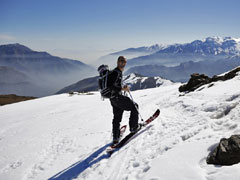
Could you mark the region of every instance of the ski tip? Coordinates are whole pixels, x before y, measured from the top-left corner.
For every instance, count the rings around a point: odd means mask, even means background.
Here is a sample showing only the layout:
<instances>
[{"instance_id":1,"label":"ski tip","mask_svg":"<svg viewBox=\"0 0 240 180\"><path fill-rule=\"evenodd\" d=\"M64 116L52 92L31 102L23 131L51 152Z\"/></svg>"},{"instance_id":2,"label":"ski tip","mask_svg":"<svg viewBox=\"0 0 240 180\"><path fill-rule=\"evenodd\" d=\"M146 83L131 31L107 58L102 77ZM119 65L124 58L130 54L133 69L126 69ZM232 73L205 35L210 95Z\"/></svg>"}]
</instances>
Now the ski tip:
<instances>
[{"instance_id":1,"label":"ski tip","mask_svg":"<svg viewBox=\"0 0 240 180\"><path fill-rule=\"evenodd\" d=\"M160 109L157 109L155 113L158 114L160 114Z\"/></svg>"}]
</instances>

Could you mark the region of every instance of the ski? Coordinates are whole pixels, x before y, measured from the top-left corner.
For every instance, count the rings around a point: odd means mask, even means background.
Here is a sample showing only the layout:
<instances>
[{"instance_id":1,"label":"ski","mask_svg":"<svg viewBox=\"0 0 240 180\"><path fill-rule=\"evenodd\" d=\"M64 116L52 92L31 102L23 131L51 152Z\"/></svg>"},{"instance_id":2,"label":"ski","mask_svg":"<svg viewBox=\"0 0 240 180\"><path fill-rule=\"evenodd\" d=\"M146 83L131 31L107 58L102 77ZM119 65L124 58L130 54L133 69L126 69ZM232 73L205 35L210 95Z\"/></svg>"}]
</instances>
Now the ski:
<instances>
[{"instance_id":1,"label":"ski","mask_svg":"<svg viewBox=\"0 0 240 180\"><path fill-rule=\"evenodd\" d=\"M127 125L123 125L123 126L121 126L121 128L120 128L120 135L119 138L121 140L122 137L123 137L123 135L126 130L127 127ZM111 144L110 148L115 146L116 144ZM118 144L118 143L117 143Z\"/></svg>"},{"instance_id":2,"label":"ski","mask_svg":"<svg viewBox=\"0 0 240 180\"><path fill-rule=\"evenodd\" d=\"M111 154L115 152L116 150L121 148L122 147L131 140L132 137L144 127L146 126L158 117L160 113L160 111L158 108L155 113L150 117L142 123L138 124L140 125L140 127L136 132L132 133L130 133L118 143L114 145L112 145L109 149L108 147L107 152L111 157Z\"/></svg>"}]
</instances>

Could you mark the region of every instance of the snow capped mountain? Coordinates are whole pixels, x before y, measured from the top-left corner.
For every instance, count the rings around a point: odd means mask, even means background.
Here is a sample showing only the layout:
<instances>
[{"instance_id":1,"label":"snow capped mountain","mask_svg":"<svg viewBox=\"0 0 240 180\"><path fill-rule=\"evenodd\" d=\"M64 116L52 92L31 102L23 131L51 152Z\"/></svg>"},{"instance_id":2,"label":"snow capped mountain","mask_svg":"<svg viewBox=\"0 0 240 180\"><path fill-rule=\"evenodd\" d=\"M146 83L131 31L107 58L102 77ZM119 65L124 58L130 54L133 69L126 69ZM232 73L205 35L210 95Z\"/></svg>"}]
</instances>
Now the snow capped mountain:
<instances>
[{"instance_id":1,"label":"snow capped mountain","mask_svg":"<svg viewBox=\"0 0 240 180\"><path fill-rule=\"evenodd\" d=\"M164 79L161 77L145 77L139 74L133 73L129 74L131 75L125 76L124 77L124 84L127 84L130 88L132 90L144 89L158 87L163 85L167 85L172 84L172 82L168 80Z\"/></svg>"},{"instance_id":2,"label":"snow capped mountain","mask_svg":"<svg viewBox=\"0 0 240 180\"><path fill-rule=\"evenodd\" d=\"M139 180L152 179L174 180L178 179L185 180L230 180L238 180L240 176L240 164L229 166L216 166L207 164L206 159L210 151L214 148L221 138L240 133L240 94L239 90L240 80L240 73L231 80L214 82L210 88L207 84L191 93L179 96L178 88L181 83L173 83L155 88L136 91L132 93L134 99L138 104L143 118L149 117L159 107L161 111L159 118L146 128L139 132L138 136L110 157L106 153L106 149L110 144L111 140L112 116L112 109L108 100L102 101L98 92L94 92L90 95L72 95L64 94L51 96L4 106L0 108L0 179L9 180L17 179L28 180L38 180L47 179L51 180L74 179L80 180L111 179L117 180L128 179L135 179ZM128 124L129 113L124 113L121 125ZM133 74L129 79L134 79Z\"/></svg>"},{"instance_id":3,"label":"snow capped mountain","mask_svg":"<svg viewBox=\"0 0 240 180\"><path fill-rule=\"evenodd\" d=\"M206 49L206 54L212 54L216 55L220 54L224 54L232 56L233 55L240 55L240 38L224 37L225 38L218 37L214 36L216 37L209 37L203 40L202 43L201 43L203 47L209 47L204 49Z\"/></svg>"},{"instance_id":4,"label":"snow capped mountain","mask_svg":"<svg viewBox=\"0 0 240 180\"><path fill-rule=\"evenodd\" d=\"M151 88L158 87L164 85L171 84L171 81L164 79L160 77L145 77L139 74L131 73L133 74L131 74L127 76L123 76L123 83L128 85L130 88L130 90L135 90ZM62 89L55 94L58 94L72 92L80 92L97 91L98 89L98 80L99 76L95 76L97 77L93 77L84 79Z\"/></svg>"},{"instance_id":5,"label":"snow capped mountain","mask_svg":"<svg viewBox=\"0 0 240 180\"><path fill-rule=\"evenodd\" d=\"M208 61L215 60L232 57L233 56L240 56L240 38L224 37L224 38L213 36L215 37L208 37L202 40L196 40L189 43L182 44L178 44L170 45L152 54L148 55L140 56L135 58L129 59L128 64L130 67L135 66L146 65L150 65L155 64L169 66L178 65L181 63L189 61L195 61L193 62L208 60Z\"/></svg>"},{"instance_id":6,"label":"snow capped mountain","mask_svg":"<svg viewBox=\"0 0 240 180\"><path fill-rule=\"evenodd\" d=\"M230 55L240 55L240 38L236 38L226 37L223 38L214 36L215 37L208 37L201 41L202 40L196 40L190 43L182 44L178 44L172 45L168 47L157 52L158 53L162 53L166 52L170 53L170 52L175 54L180 53L189 53L205 55Z\"/></svg>"}]
</instances>

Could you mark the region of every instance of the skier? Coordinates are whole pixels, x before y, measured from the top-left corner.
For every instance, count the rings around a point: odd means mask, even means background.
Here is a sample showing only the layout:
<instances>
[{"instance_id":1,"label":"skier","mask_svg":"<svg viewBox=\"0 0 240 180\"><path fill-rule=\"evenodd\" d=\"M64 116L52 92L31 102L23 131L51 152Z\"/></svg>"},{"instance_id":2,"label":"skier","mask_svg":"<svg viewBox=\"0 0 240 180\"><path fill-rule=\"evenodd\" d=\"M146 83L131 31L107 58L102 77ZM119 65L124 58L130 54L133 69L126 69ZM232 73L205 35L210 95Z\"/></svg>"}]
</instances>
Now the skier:
<instances>
[{"instance_id":1,"label":"skier","mask_svg":"<svg viewBox=\"0 0 240 180\"><path fill-rule=\"evenodd\" d=\"M119 142L120 130L120 124L124 110L129 111L131 111L129 122L130 131L133 132L137 131L139 126L138 125L138 110L135 108L139 106L133 102L129 97L122 95L122 91L129 92L129 88L127 85L122 87L122 73L127 62L126 58L123 56L119 56L117 62L117 66L108 76L107 86L108 86L111 91L111 96L110 100L113 110L112 132L113 134L113 144L115 144Z\"/></svg>"}]
</instances>

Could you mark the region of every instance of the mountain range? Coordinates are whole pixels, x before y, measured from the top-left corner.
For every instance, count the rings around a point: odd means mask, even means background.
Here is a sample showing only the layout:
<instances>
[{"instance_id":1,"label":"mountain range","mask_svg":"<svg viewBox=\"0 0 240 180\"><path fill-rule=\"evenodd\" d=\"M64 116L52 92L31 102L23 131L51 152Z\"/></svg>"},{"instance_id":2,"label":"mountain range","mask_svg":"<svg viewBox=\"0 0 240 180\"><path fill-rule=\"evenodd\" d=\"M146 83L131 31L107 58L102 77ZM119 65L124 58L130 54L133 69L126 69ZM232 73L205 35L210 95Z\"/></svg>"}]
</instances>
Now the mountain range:
<instances>
[{"instance_id":1,"label":"mountain range","mask_svg":"<svg viewBox=\"0 0 240 180\"><path fill-rule=\"evenodd\" d=\"M129 48L103 56L98 59L96 63L97 65L102 64L107 64L111 67L116 65L117 57L121 55L126 57L128 60L128 68L135 66L146 65L152 65L154 64L168 66L175 66L181 63L191 61L196 62L206 60L215 60L222 59L227 57L238 56L240 55L240 38L226 37L220 37L215 36L211 37L207 37L202 40L195 40L189 43L179 44L173 44L169 45L157 44L150 46L144 46L136 48Z\"/></svg>"},{"instance_id":2,"label":"mountain range","mask_svg":"<svg viewBox=\"0 0 240 180\"><path fill-rule=\"evenodd\" d=\"M240 56L236 56L232 57L229 57L224 59L216 60L207 60L196 62L191 61L180 63L182 64L171 67L159 65L150 65L136 66L129 69L125 72L125 75L133 73L140 73L145 76L160 76L166 79L168 79L177 82L186 82L189 78L191 74L196 73L200 73L205 74L209 76L211 76L225 72L238 66L240 66Z\"/></svg>"},{"instance_id":3,"label":"mountain range","mask_svg":"<svg viewBox=\"0 0 240 180\"><path fill-rule=\"evenodd\" d=\"M240 56L240 38L236 38L228 37L223 38L214 36L215 37L208 37L202 40L196 40L189 43L182 44L178 44L170 45L156 52L149 55L141 56L133 58L128 60L128 67L147 65L151 65L155 64L157 65L172 66L178 65L181 63L191 61L195 62L207 60L217 60L231 57L236 56Z\"/></svg>"},{"instance_id":4,"label":"mountain range","mask_svg":"<svg viewBox=\"0 0 240 180\"><path fill-rule=\"evenodd\" d=\"M96 74L96 70L92 67L79 61L53 56L46 52L42 52L34 51L24 45L18 44L0 45L0 66L2 66L2 79L4 79L6 85L1 85L0 94L10 93L15 93L19 95L40 96L50 95L54 93L59 89L67 85L82 79L90 76ZM21 80L14 83L10 81L13 77L13 76L21 78ZM19 89L23 89L20 93ZM23 81L24 83L18 84ZM17 83L18 89L16 86ZM8 67L8 69L5 68Z\"/></svg>"}]
</instances>

